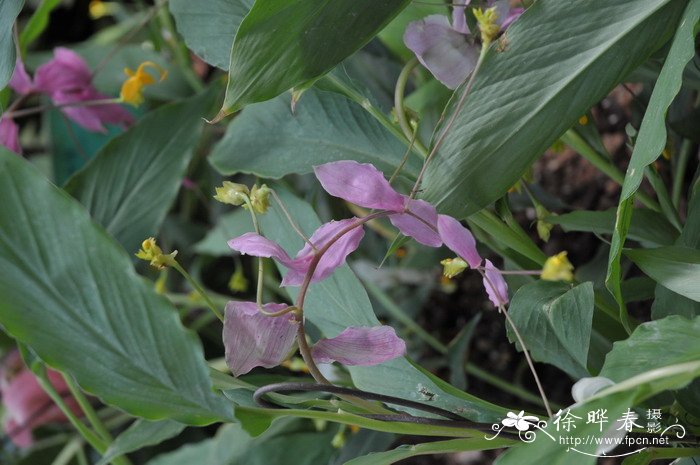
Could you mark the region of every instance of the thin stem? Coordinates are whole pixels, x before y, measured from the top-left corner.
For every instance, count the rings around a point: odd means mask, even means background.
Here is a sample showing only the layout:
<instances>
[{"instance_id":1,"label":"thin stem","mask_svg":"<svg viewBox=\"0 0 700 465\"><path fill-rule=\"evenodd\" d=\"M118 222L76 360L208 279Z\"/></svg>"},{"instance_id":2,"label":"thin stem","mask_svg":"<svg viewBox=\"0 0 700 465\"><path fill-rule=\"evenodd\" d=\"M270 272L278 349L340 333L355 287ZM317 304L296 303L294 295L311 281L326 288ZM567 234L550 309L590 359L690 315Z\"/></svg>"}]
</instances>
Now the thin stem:
<instances>
[{"instance_id":1,"label":"thin stem","mask_svg":"<svg viewBox=\"0 0 700 465\"><path fill-rule=\"evenodd\" d=\"M111 442L113 439L109 431L105 428L89 401L82 392L71 377L63 373L63 377L73 397L75 398L86 417L97 434L101 436L104 441Z\"/></svg>"},{"instance_id":2,"label":"thin stem","mask_svg":"<svg viewBox=\"0 0 700 465\"><path fill-rule=\"evenodd\" d=\"M189 52L186 46L178 39L179 35L173 23L170 13L167 9L159 9L159 16L162 23L171 35L173 44L169 44L172 48L175 59L190 87L196 92L200 92L205 88L197 75L193 72Z\"/></svg>"},{"instance_id":3,"label":"thin stem","mask_svg":"<svg viewBox=\"0 0 700 465\"><path fill-rule=\"evenodd\" d=\"M625 177L623 173L606 157L599 153L582 137L572 129L564 134L561 139L564 143L572 148L602 172L618 184L622 186ZM638 200L648 208L661 213L661 207L654 199L644 192L638 191L635 195Z\"/></svg>"},{"instance_id":4,"label":"thin stem","mask_svg":"<svg viewBox=\"0 0 700 465\"><path fill-rule=\"evenodd\" d=\"M278 204L280 208L285 216L287 220L296 233L314 250L316 250L316 248L309 238L304 234L296 223L292 218L291 215L281 199L278 195L274 189L270 189L271 192L275 200Z\"/></svg>"},{"instance_id":5,"label":"thin stem","mask_svg":"<svg viewBox=\"0 0 700 465\"><path fill-rule=\"evenodd\" d=\"M204 289L176 260L171 266L175 269L183 276L205 301L207 305L217 317L220 321L224 322L224 318L222 314L218 309L212 300L208 295Z\"/></svg>"},{"instance_id":6,"label":"thin stem","mask_svg":"<svg viewBox=\"0 0 700 465\"><path fill-rule=\"evenodd\" d=\"M475 78L483 62L483 58L487 49L484 47L466 85L465 89L461 96L459 101L444 129L433 146L424 163L412 190L409 198L414 198L417 193L428 165L444 141L447 134L453 126L457 116L463 107L467 97L470 93L475 81Z\"/></svg>"},{"instance_id":7,"label":"thin stem","mask_svg":"<svg viewBox=\"0 0 700 465\"><path fill-rule=\"evenodd\" d=\"M10 118L17 118L31 115L43 112L52 109L59 109L69 107L83 107L96 106L110 104L122 103L121 98L110 98L104 99L89 100L77 102L73 102L55 105L52 104L39 106L5 113L4 116Z\"/></svg>"},{"instance_id":8,"label":"thin stem","mask_svg":"<svg viewBox=\"0 0 700 465\"><path fill-rule=\"evenodd\" d=\"M256 302L258 310L261 313L268 316L279 316L288 312L284 310L284 313L276 312L268 312L264 309L263 302L264 267L264 257L258 257L258 276L256 284ZM254 229L257 234L261 234L261 230L250 198L246 195L244 196L247 209L249 210L254 227ZM288 310L292 307L288 307Z\"/></svg>"},{"instance_id":9,"label":"thin stem","mask_svg":"<svg viewBox=\"0 0 700 465\"><path fill-rule=\"evenodd\" d=\"M422 151L427 151L427 149L417 137L417 132L412 127L406 116L404 105L404 95L406 85L411 73L418 64L418 60L414 57L405 64L398 77L395 88L394 97L394 103L397 120L407 140L415 141L415 146Z\"/></svg>"},{"instance_id":10,"label":"thin stem","mask_svg":"<svg viewBox=\"0 0 700 465\"><path fill-rule=\"evenodd\" d=\"M59 408L73 426L90 445L101 454L107 449L107 446L99 436L82 423L67 405L60 394L56 391L49 379L45 367L42 365L36 373L38 383Z\"/></svg>"},{"instance_id":11,"label":"thin stem","mask_svg":"<svg viewBox=\"0 0 700 465\"><path fill-rule=\"evenodd\" d=\"M418 131L416 130L414 133L412 138L399 164L392 174L388 181L391 186L402 170L406 163L413 147L416 141Z\"/></svg>"},{"instance_id":12,"label":"thin stem","mask_svg":"<svg viewBox=\"0 0 700 465\"><path fill-rule=\"evenodd\" d=\"M675 208L679 208L687 167L690 157L690 153L693 145L691 140L684 139L682 143L680 151L674 171L673 175L672 192L672 202Z\"/></svg>"},{"instance_id":13,"label":"thin stem","mask_svg":"<svg viewBox=\"0 0 700 465\"><path fill-rule=\"evenodd\" d=\"M73 439L65 444L65 445L51 463L51 465L68 465L73 458L83 446L83 441L82 437L78 436Z\"/></svg>"},{"instance_id":14,"label":"thin stem","mask_svg":"<svg viewBox=\"0 0 700 465\"><path fill-rule=\"evenodd\" d=\"M504 306L499 306L499 311L503 313L506 320L511 327L519 343L520 344L529 367L532 373L543 403L549 417L552 417L553 413L549 404L549 402L545 393L543 387L533 363L526 345L525 344L523 339Z\"/></svg>"}]
</instances>

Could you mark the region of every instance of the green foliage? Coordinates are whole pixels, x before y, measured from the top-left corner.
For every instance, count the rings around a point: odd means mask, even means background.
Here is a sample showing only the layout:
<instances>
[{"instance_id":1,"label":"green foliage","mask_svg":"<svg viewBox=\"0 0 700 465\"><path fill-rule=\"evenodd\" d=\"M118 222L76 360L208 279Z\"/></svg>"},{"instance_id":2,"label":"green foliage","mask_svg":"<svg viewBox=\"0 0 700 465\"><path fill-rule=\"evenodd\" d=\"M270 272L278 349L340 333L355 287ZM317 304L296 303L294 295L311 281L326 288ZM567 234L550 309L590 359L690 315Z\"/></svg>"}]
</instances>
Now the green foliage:
<instances>
[{"instance_id":1,"label":"green foliage","mask_svg":"<svg viewBox=\"0 0 700 465\"><path fill-rule=\"evenodd\" d=\"M49 24L49 18L52 11L61 4L61 0L42 0L22 30L19 36L19 43L20 49L24 55L25 54L29 45L30 45L39 37Z\"/></svg>"},{"instance_id":2,"label":"green foliage","mask_svg":"<svg viewBox=\"0 0 700 465\"><path fill-rule=\"evenodd\" d=\"M24 3L24 0L3 0L0 4L0 89L4 88L7 83L10 79L14 71L16 56L15 46L13 38L13 28L15 21L21 10Z\"/></svg>"},{"instance_id":3,"label":"green foliage","mask_svg":"<svg viewBox=\"0 0 700 465\"><path fill-rule=\"evenodd\" d=\"M304 89L366 43L386 24L408 4L408 0L361 0L339 3L328 0L258 0L243 21L236 34L231 52L228 88L220 116L228 115L251 103L268 100L292 88Z\"/></svg>"},{"instance_id":4,"label":"green foliage","mask_svg":"<svg viewBox=\"0 0 700 465\"><path fill-rule=\"evenodd\" d=\"M555 365L573 377L578 378L589 376L587 364L594 306L593 284L589 282L573 287L569 284L561 282L538 281L521 287L511 301L509 312L514 323L524 340L534 359ZM516 343L517 339L508 325L508 335L511 342Z\"/></svg>"},{"instance_id":5,"label":"green foliage","mask_svg":"<svg viewBox=\"0 0 700 465\"><path fill-rule=\"evenodd\" d=\"M102 458L96 465L107 465L114 459L125 454L150 446L156 445L181 433L187 425L171 420L164 420L155 422L139 419L117 437L105 452Z\"/></svg>"},{"instance_id":6,"label":"green foliage","mask_svg":"<svg viewBox=\"0 0 700 465\"><path fill-rule=\"evenodd\" d=\"M477 76L473 89L464 106L454 119L453 129L449 131L427 171L424 186L426 200L436 203L443 212L461 217L474 213L500 197L524 174L528 167L595 103L662 45L664 41L672 32L683 9L684 2L673 0L628 0L623 2L589 1L583 9L579 3L556 0L542 0L534 3L507 32L503 39L491 47ZM454 98L444 121L449 121L457 109Z\"/></svg>"},{"instance_id":7,"label":"green foliage","mask_svg":"<svg viewBox=\"0 0 700 465\"><path fill-rule=\"evenodd\" d=\"M0 323L13 337L29 346L51 367L63 370L74 376L83 389L128 412L149 419L172 418L190 424L205 424L231 417L230 409L212 390L199 341L183 328L173 307L165 298L159 295L135 273L129 256L99 227L95 225L80 205L48 182L24 160L5 150L0 150L0 196L5 200L0 208L0 262L4 271L0 276Z\"/></svg>"}]
</instances>

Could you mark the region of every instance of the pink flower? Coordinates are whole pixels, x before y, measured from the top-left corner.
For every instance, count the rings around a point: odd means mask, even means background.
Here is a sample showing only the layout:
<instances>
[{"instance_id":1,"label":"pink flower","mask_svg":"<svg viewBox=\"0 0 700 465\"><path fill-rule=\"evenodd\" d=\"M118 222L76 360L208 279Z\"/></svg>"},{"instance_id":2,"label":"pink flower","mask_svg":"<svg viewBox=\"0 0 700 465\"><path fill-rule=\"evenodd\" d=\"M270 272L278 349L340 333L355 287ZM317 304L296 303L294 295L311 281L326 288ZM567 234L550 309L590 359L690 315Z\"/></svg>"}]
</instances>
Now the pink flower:
<instances>
[{"instance_id":1,"label":"pink flower","mask_svg":"<svg viewBox=\"0 0 700 465\"><path fill-rule=\"evenodd\" d=\"M293 346L298 325L292 313L276 317L267 316L259 312L256 302L243 302L231 301L226 305L223 335L223 340L225 348L225 360L232 373L237 376L247 373L255 367L273 368L286 359ZM277 312L288 307L287 305L270 303L262 307L268 312Z\"/></svg>"},{"instance_id":2,"label":"pink flower","mask_svg":"<svg viewBox=\"0 0 700 465\"><path fill-rule=\"evenodd\" d=\"M14 351L6 357L0 370L0 394L6 413L4 431L18 447L29 447L33 442L32 430L45 424L66 421L65 416L40 386L34 374L24 366L18 352ZM53 370L48 370L47 374L50 382L59 394L66 395L69 391L67 386L61 374ZM74 413L80 414L81 410L73 397L66 399L66 403Z\"/></svg>"},{"instance_id":3,"label":"pink flower","mask_svg":"<svg viewBox=\"0 0 700 465\"><path fill-rule=\"evenodd\" d=\"M12 119L5 117L0 117L0 144L10 150L21 155L21 147L19 143L19 127Z\"/></svg>"},{"instance_id":4,"label":"pink flower","mask_svg":"<svg viewBox=\"0 0 700 465\"><path fill-rule=\"evenodd\" d=\"M390 216L390 222L404 234L427 246L438 247L443 243L437 231L438 214L434 207L425 201L412 199L395 191L380 171L370 164L363 164L349 160L329 163L313 167L314 171L324 189L330 194L365 208L380 209L398 213Z\"/></svg>"},{"instance_id":5,"label":"pink flower","mask_svg":"<svg viewBox=\"0 0 700 465\"><path fill-rule=\"evenodd\" d=\"M282 282L281 286L298 286L302 284L306 275L315 256L315 251L308 243L299 251L294 259L290 258L286 251L276 243L256 233L247 233L228 241L229 247L241 253L259 257L273 258L289 269ZM364 234L364 229L360 226L351 229L332 244L322 256L316 267L311 280L312 283L320 281L331 275L335 269L344 264L348 255L357 249ZM324 248L334 237L357 222L357 217L338 221L332 221L319 227L309 239L317 250Z\"/></svg>"},{"instance_id":6,"label":"pink flower","mask_svg":"<svg viewBox=\"0 0 700 465\"><path fill-rule=\"evenodd\" d=\"M406 351L405 342L397 336L393 328L386 326L376 327L351 327L347 328L337 336L333 338L319 340L312 349L312 356L317 363L331 363L335 361L345 365L352 365L367 366L376 365L404 355Z\"/></svg>"},{"instance_id":7,"label":"pink flower","mask_svg":"<svg viewBox=\"0 0 700 465\"><path fill-rule=\"evenodd\" d=\"M33 92L39 92L48 95L55 105L62 106L61 111L71 119L88 130L96 132L106 132L105 124L124 126L131 124L133 120L131 114L118 104L86 105L82 106L78 103L106 99L110 97L97 91L92 84L92 75L87 63L76 53L66 48L59 47L54 50L54 58L37 68L33 83L22 63L18 61L12 78L9 83L11 88L20 94L27 94Z\"/></svg>"},{"instance_id":8,"label":"pink flower","mask_svg":"<svg viewBox=\"0 0 700 465\"><path fill-rule=\"evenodd\" d=\"M482 259L476 248L476 242L470 231L466 228L456 219L447 215L439 215L438 220L438 231L446 246L453 251L470 265L470 267L475 268L481 265Z\"/></svg>"},{"instance_id":9,"label":"pink flower","mask_svg":"<svg viewBox=\"0 0 700 465\"><path fill-rule=\"evenodd\" d=\"M404 36L404 42L409 49L414 52L419 61L441 82L450 89L456 89L467 77L473 70L477 63L481 47L475 41L467 25L465 11L471 0L462 0L460 4L453 7L451 24L447 17L443 15L431 15L408 24ZM488 0L486 7L496 7L498 18L497 22L503 31L523 12L523 8L510 8L509 0Z\"/></svg>"},{"instance_id":10,"label":"pink flower","mask_svg":"<svg viewBox=\"0 0 700 465\"><path fill-rule=\"evenodd\" d=\"M504 306L509 302L508 291L508 287L502 275L488 258L485 262L485 276L483 280L483 284L491 302L497 307Z\"/></svg>"},{"instance_id":11,"label":"pink flower","mask_svg":"<svg viewBox=\"0 0 700 465\"><path fill-rule=\"evenodd\" d=\"M226 363L235 377L249 372L256 367L272 368L283 362L291 352L299 323L291 312L283 315L274 317L265 315L259 311L256 302L242 302L232 301L226 305L223 335ZM375 365L403 355L406 349L405 344L395 333L393 329L387 326L378 327L354 327L348 328L334 338L320 340L312 349L312 356L317 363L331 363L335 361L348 365ZM284 304L269 303L262 307L268 313L279 312L289 307Z\"/></svg>"}]
</instances>

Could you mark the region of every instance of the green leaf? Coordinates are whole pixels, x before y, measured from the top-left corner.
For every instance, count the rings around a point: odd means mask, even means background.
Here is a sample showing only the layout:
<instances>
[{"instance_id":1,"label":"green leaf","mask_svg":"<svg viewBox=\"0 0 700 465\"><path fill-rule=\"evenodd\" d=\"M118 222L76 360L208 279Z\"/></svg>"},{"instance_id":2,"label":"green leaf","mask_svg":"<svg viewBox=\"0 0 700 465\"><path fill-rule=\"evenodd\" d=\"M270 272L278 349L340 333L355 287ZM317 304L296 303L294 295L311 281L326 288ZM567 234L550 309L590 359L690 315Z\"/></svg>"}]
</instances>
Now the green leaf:
<instances>
[{"instance_id":1,"label":"green leaf","mask_svg":"<svg viewBox=\"0 0 700 465\"><path fill-rule=\"evenodd\" d=\"M426 172L424 196L444 213L463 218L481 209L506 193L525 172L529 166L589 109L657 49L672 32L685 3L674 0L589 0L583 8L580 3L555 0L538 0L508 30L504 37L488 51L470 94ZM450 121L456 106L452 105L444 121Z\"/></svg>"},{"instance_id":2,"label":"green leaf","mask_svg":"<svg viewBox=\"0 0 700 465\"><path fill-rule=\"evenodd\" d=\"M251 465L269 465L291 463L298 465L312 465L328 463L335 451L331 444L335 429L327 427L321 432L312 429L308 423L295 420L283 420L275 423L264 435L253 438L238 424L229 424L222 426L214 437L195 444L189 444L173 452L162 454L149 461L146 465L236 465L240 464Z\"/></svg>"},{"instance_id":3,"label":"green leaf","mask_svg":"<svg viewBox=\"0 0 700 465\"><path fill-rule=\"evenodd\" d=\"M424 402L457 413L475 421L489 422L503 415L504 409L445 384L454 390L449 392L414 366L405 358L398 358L380 365L367 367L348 367L355 385L360 389ZM337 269L331 277L310 286L305 304L305 316L327 337L333 337L349 326L374 326L378 323L365 289L347 265ZM290 253L295 254L303 246L303 241L291 230L283 213L275 204L261 220L263 231L268 238L278 243ZM321 224L311 206L286 192L280 192L283 201L307 237ZM295 298L298 290L294 288L286 288L291 297Z\"/></svg>"},{"instance_id":4,"label":"green leaf","mask_svg":"<svg viewBox=\"0 0 700 465\"><path fill-rule=\"evenodd\" d=\"M149 446L153 446L178 435L187 426L181 423L169 420L153 422L145 420L139 419L117 437L105 452L97 465L106 465L116 458L126 454Z\"/></svg>"},{"instance_id":5,"label":"green leaf","mask_svg":"<svg viewBox=\"0 0 700 465\"><path fill-rule=\"evenodd\" d=\"M178 192L188 164L201 133L202 119L214 105L217 92L209 91L203 94L181 102L166 105L148 114L128 131L113 139L80 171L67 182L65 190L85 205L93 218L121 243L128 252L135 252L145 238L156 235L159 228Z\"/></svg>"},{"instance_id":6,"label":"green leaf","mask_svg":"<svg viewBox=\"0 0 700 465\"><path fill-rule=\"evenodd\" d=\"M28 162L0 148L0 254L0 323L9 334L29 346L51 367L70 373L85 391L134 415L153 420L169 418L191 424L205 424L231 417L230 406L213 393L200 343L194 335L183 328L176 310L164 297L159 295L134 271L129 255L99 227L94 224L83 207L40 175Z\"/></svg>"},{"instance_id":7,"label":"green leaf","mask_svg":"<svg viewBox=\"0 0 700 465\"><path fill-rule=\"evenodd\" d=\"M290 97L284 94L270 101L249 106L230 124L223 139L215 146L209 159L213 166L222 174L249 173L266 178L279 178L292 173L302 174L312 172L312 166L339 160L353 160L372 164L389 175L399 166L407 148L384 127L358 105L336 93L308 89L297 104L294 114L290 108ZM417 157L411 156L402 171L415 179L420 169L420 163Z\"/></svg>"},{"instance_id":8,"label":"green leaf","mask_svg":"<svg viewBox=\"0 0 700 465\"><path fill-rule=\"evenodd\" d=\"M239 27L232 47L227 91L220 117L230 114L251 103L268 100L294 87L305 87L330 70L366 43L408 4L410 0L357 0L349 2L337 2L330 0L257 0Z\"/></svg>"},{"instance_id":9,"label":"green leaf","mask_svg":"<svg viewBox=\"0 0 700 465\"><path fill-rule=\"evenodd\" d=\"M589 376L587 360L590 341L594 306L594 294L592 282L587 282L572 288L570 284L559 282L550 282L541 280L521 287L514 296L509 307L509 313L514 324L523 338L533 359L555 365L573 377L578 378ZM514 343L518 340L508 326L508 338Z\"/></svg>"},{"instance_id":10,"label":"green leaf","mask_svg":"<svg viewBox=\"0 0 700 465\"><path fill-rule=\"evenodd\" d=\"M664 64L658 78L642 121L625 177L618 206L615 227L609 256L606 285L618 304L622 323L629 329L627 312L621 290L622 269L620 263L623 247L630 227L633 210L634 195L643 179L645 167L657 159L665 147L667 134L665 118L667 111L681 87L684 68L695 53L695 26L700 18L700 0L690 0L687 4Z\"/></svg>"},{"instance_id":11,"label":"green leaf","mask_svg":"<svg viewBox=\"0 0 700 465\"><path fill-rule=\"evenodd\" d=\"M670 246L653 249L643 249L627 250L623 253L628 257L648 275L660 284L670 290L695 301L700 302L700 254L700 250L677 246Z\"/></svg>"},{"instance_id":12,"label":"green leaf","mask_svg":"<svg viewBox=\"0 0 700 465\"><path fill-rule=\"evenodd\" d=\"M662 214L646 209L640 208L635 210L629 231L629 237L640 242L657 246L672 245L678 237L678 232L666 219ZM566 232L575 231L590 232L598 234L612 234L614 230L616 210L610 209L603 211L577 211L561 215L552 215L547 217L546 221L550 223L560 225Z\"/></svg>"},{"instance_id":13,"label":"green leaf","mask_svg":"<svg viewBox=\"0 0 700 465\"><path fill-rule=\"evenodd\" d=\"M0 89L4 88L10 79L14 70L16 58L16 52L13 37L13 27L16 19L22 9L24 2L23 0L2 0L0 3Z\"/></svg>"},{"instance_id":14,"label":"green leaf","mask_svg":"<svg viewBox=\"0 0 700 465\"><path fill-rule=\"evenodd\" d=\"M227 246L227 241L235 237L254 231L249 211L239 208L231 212L222 215L214 228L209 231L205 237L193 247L196 253L214 256L229 256L233 251Z\"/></svg>"},{"instance_id":15,"label":"green leaf","mask_svg":"<svg viewBox=\"0 0 700 465\"><path fill-rule=\"evenodd\" d=\"M691 320L678 316L670 316L663 319L645 323L637 327L628 339L615 342L612 350L607 356L600 376L607 377L617 382L630 378L641 373L665 366L691 361L700 360L700 316Z\"/></svg>"},{"instance_id":16,"label":"green leaf","mask_svg":"<svg viewBox=\"0 0 700 465\"><path fill-rule=\"evenodd\" d=\"M406 61L414 57L413 52L406 47L403 38L408 23L422 19L427 16L437 14L448 15L449 13L446 4L438 2L430 3L422 3L412 2L385 27L381 31L378 35L379 38L389 50L397 56Z\"/></svg>"},{"instance_id":17,"label":"green leaf","mask_svg":"<svg viewBox=\"0 0 700 465\"><path fill-rule=\"evenodd\" d=\"M27 22L20 34L19 39L20 48L23 54L27 52L27 47L37 39L46 28L48 25L51 12L61 3L61 0L42 0L41 2Z\"/></svg>"},{"instance_id":18,"label":"green leaf","mask_svg":"<svg viewBox=\"0 0 700 465\"><path fill-rule=\"evenodd\" d=\"M203 3L195 2L188 0L169 0L169 8L175 20L178 32L182 35L187 46L206 62L224 70L228 70L234 37L243 19L252 7L254 0L209 0Z\"/></svg>"},{"instance_id":19,"label":"green leaf","mask_svg":"<svg viewBox=\"0 0 700 465\"><path fill-rule=\"evenodd\" d=\"M464 439L456 439L412 445L403 445L393 450L374 453L354 459L344 465L389 465L399 461L412 457L435 454L455 453L469 451L490 450L510 445L512 441L499 438L489 441L483 438L468 438Z\"/></svg>"}]
</instances>

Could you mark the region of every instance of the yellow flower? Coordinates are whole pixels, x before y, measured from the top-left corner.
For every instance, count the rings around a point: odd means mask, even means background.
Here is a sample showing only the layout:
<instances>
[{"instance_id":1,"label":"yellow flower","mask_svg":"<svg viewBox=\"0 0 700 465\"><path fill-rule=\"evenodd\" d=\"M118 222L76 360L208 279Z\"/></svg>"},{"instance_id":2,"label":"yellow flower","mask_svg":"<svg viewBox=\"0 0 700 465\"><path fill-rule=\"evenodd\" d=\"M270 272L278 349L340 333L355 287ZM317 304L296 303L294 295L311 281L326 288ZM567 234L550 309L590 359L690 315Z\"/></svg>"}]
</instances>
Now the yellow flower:
<instances>
[{"instance_id":1,"label":"yellow flower","mask_svg":"<svg viewBox=\"0 0 700 465\"><path fill-rule=\"evenodd\" d=\"M583 126L587 125L589 123L589 119L587 115L584 114L579 118L578 123Z\"/></svg>"},{"instance_id":2,"label":"yellow flower","mask_svg":"<svg viewBox=\"0 0 700 465\"><path fill-rule=\"evenodd\" d=\"M175 262L175 257L178 252L174 251L169 254L164 254L161 248L157 244L154 238L150 237L142 242L141 249L136 254L137 257L145 261L149 261L152 266L158 269L162 269L168 266L172 266Z\"/></svg>"},{"instance_id":3,"label":"yellow flower","mask_svg":"<svg viewBox=\"0 0 700 465\"><path fill-rule=\"evenodd\" d=\"M574 268L567 258L567 252L565 251L548 258L545 263L541 275L541 279L551 281L573 281L574 277L573 272Z\"/></svg>"},{"instance_id":4,"label":"yellow flower","mask_svg":"<svg viewBox=\"0 0 700 465\"><path fill-rule=\"evenodd\" d=\"M495 7L492 7L485 10L478 8L474 9L474 16L477 21L481 34L484 47L488 47L491 41L495 39L500 31L500 27L497 22L498 18L498 14Z\"/></svg>"},{"instance_id":5,"label":"yellow flower","mask_svg":"<svg viewBox=\"0 0 700 465\"><path fill-rule=\"evenodd\" d=\"M457 257L452 259L445 259L440 262L444 267L443 271L443 275L448 278L452 278L462 272L470 266L462 259Z\"/></svg>"},{"instance_id":6,"label":"yellow flower","mask_svg":"<svg viewBox=\"0 0 700 465\"><path fill-rule=\"evenodd\" d=\"M242 267L238 266L235 271L232 275L228 283L228 288L233 292L245 292L248 287L248 280L245 278Z\"/></svg>"},{"instance_id":7,"label":"yellow flower","mask_svg":"<svg viewBox=\"0 0 700 465\"><path fill-rule=\"evenodd\" d=\"M271 190L265 184L261 184L263 185L259 187L256 185L253 186L250 196L251 204L256 213L263 214L267 211L270 205L269 197Z\"/></svg>"},{"instance_id":8,"label":"yellow flower","mask_svg":"<svg viewBox=\"0 0 700 465\"><path fill-rule=\"evenodd\" d=\"M139 65L135 72L128 67L123 70L128 77L121 86L120 96L123 101L138 107L144 100L142 92L144 86L154 84L156 81L154 77L145 70L151 68L160 74L160 81L164 81L168 73L160 66L150 61L145 61Z\"/></svg>"}]
</instances>

